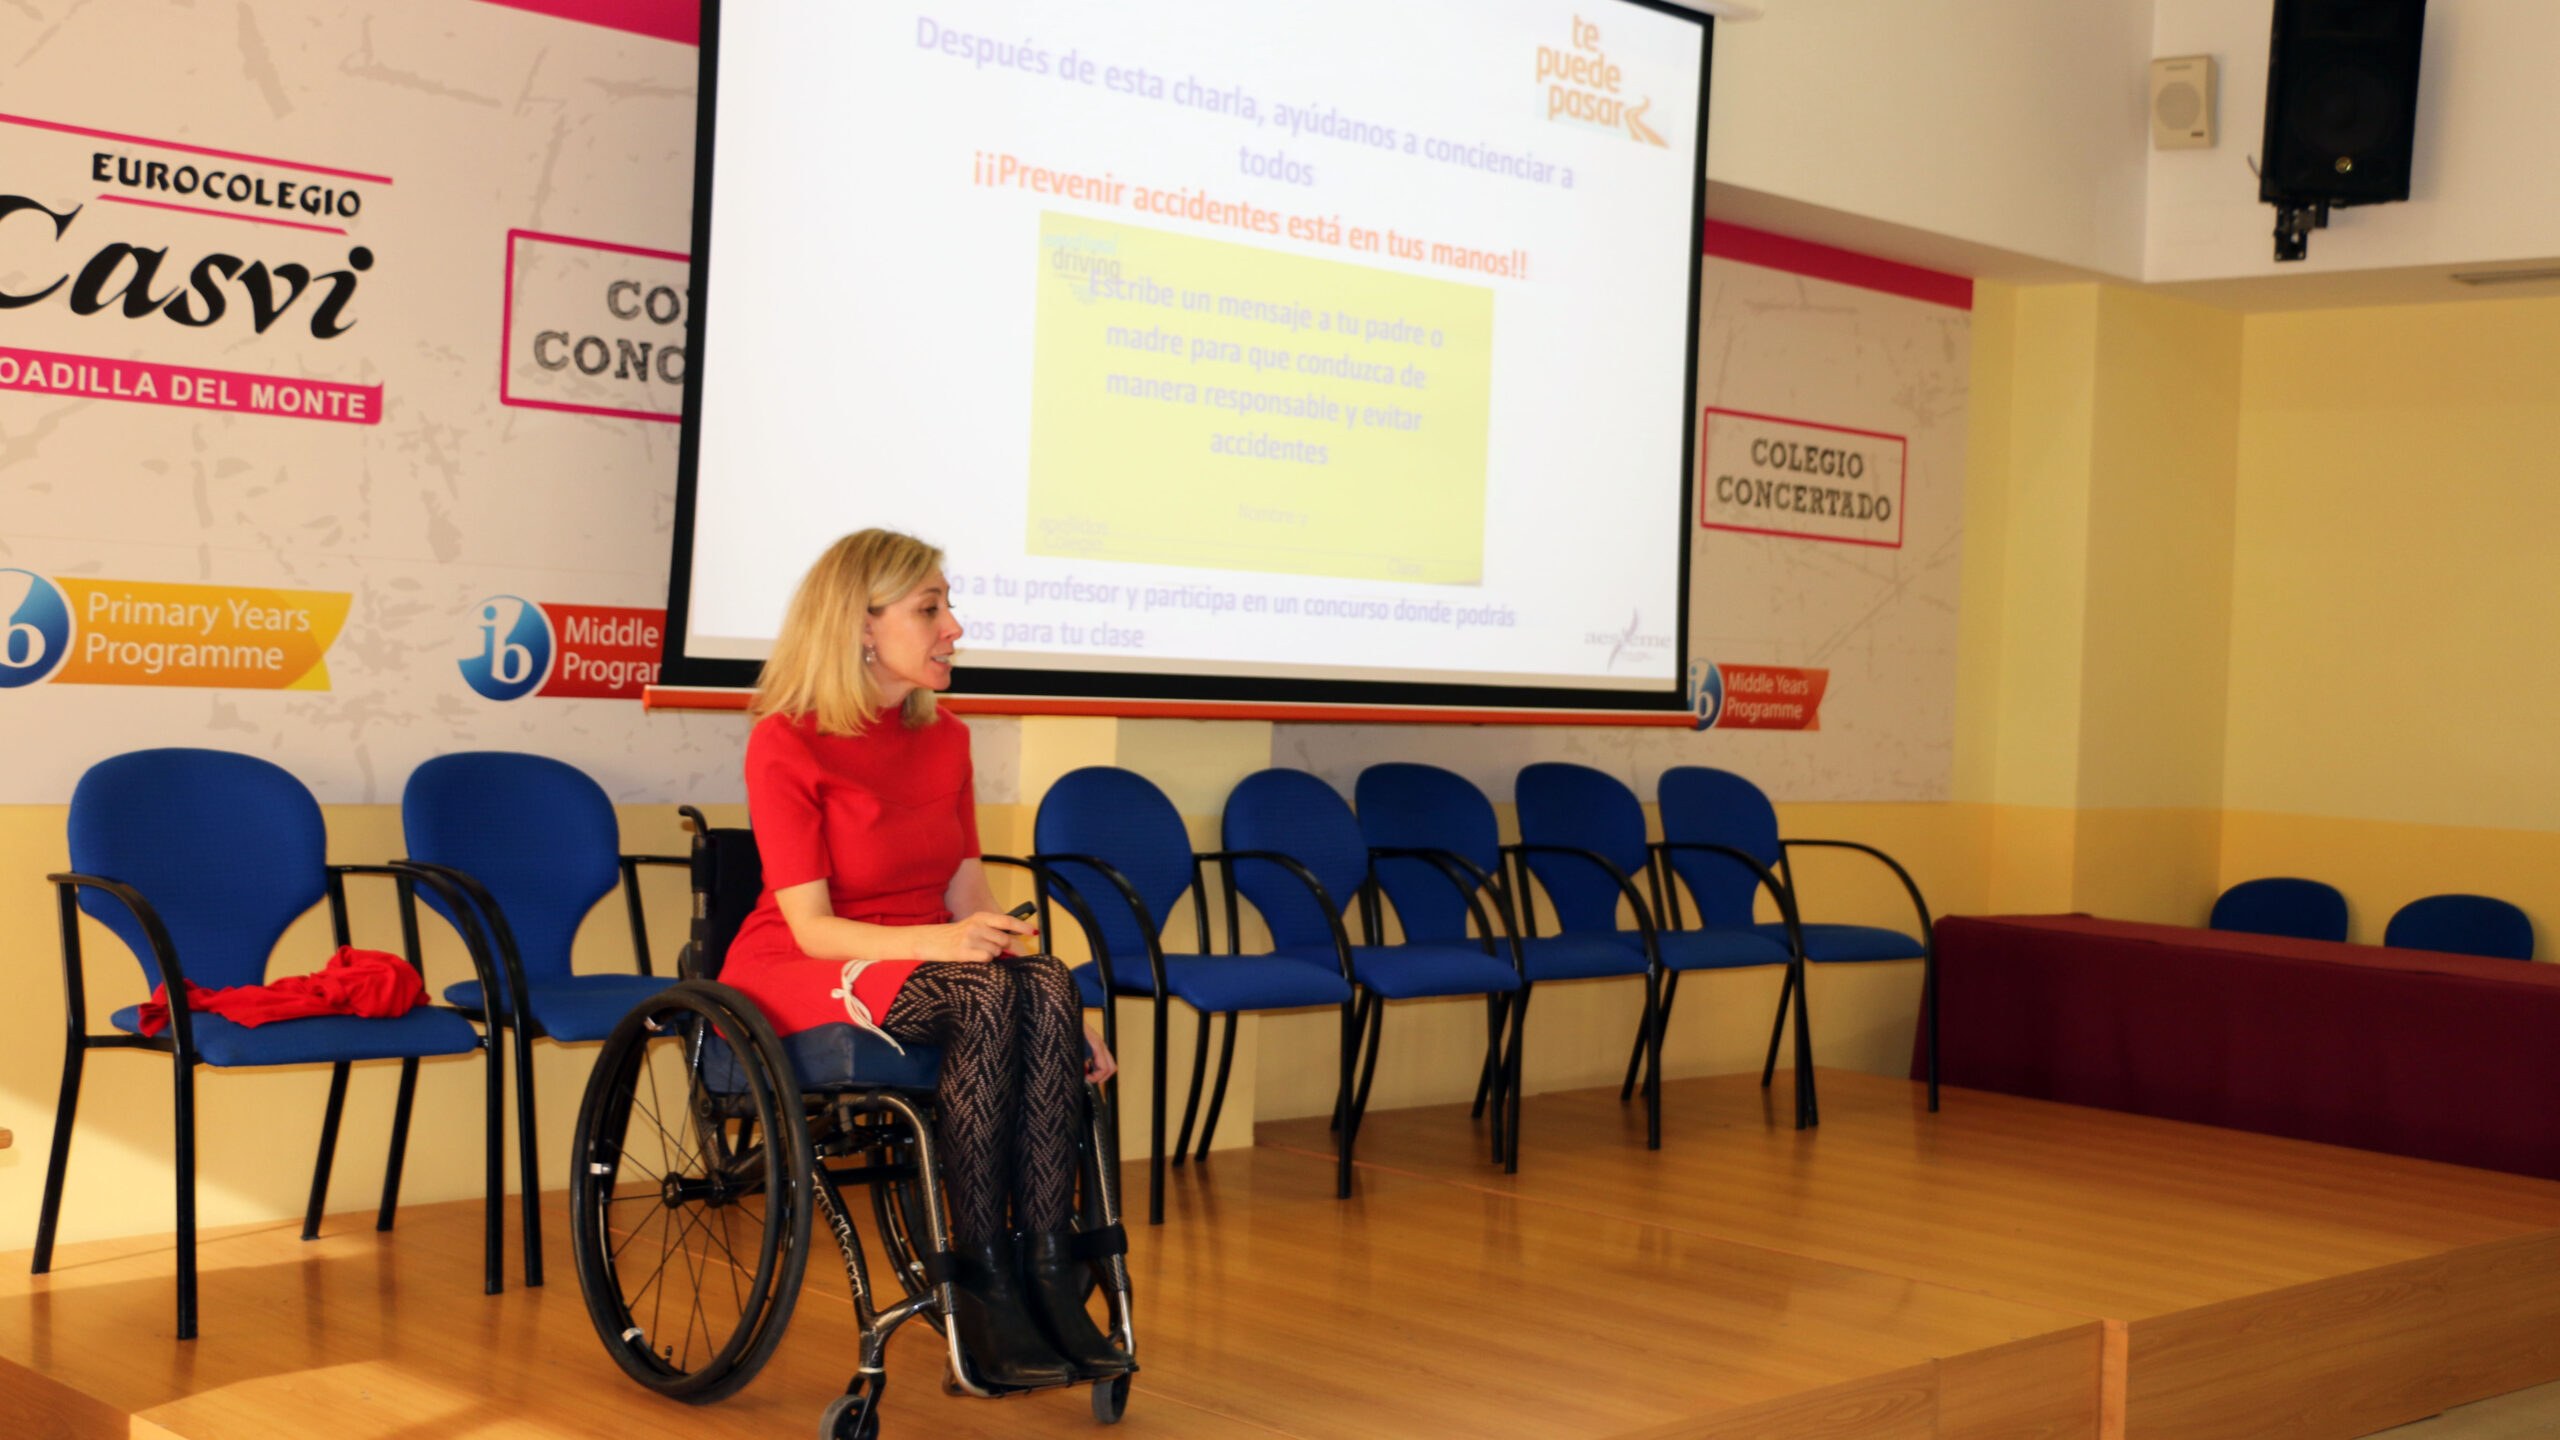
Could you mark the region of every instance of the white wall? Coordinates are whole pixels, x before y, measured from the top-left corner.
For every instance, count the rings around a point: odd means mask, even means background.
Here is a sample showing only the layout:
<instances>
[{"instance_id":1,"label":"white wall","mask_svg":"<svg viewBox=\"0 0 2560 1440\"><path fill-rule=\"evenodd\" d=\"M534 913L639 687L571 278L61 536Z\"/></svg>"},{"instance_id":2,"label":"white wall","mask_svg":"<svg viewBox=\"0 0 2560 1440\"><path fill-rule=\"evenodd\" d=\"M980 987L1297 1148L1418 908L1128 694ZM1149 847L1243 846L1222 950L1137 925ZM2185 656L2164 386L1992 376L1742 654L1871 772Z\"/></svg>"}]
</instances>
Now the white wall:
<instances>
[{"instance_id":1,"label":"white wall","mask_svg":"<svg viewBox=\"0 0 2560 1440\"><path fill-rule=\"evenodd\" d=\"M2153 41L2151 0L1770 0L1763 19L1718 25L1707 163L1714 182L2101 273L2134 278L2142 273L2148 59Z\"/></svg>"},{"instance_id":2,"label":"white wall","mask_svg":"<svg viewBox=\"0 0 2560 1440\"><path fill-rule=\"evenodd\" d=\"M2153 52L2159 55L2213 54L2220 66L2220 143L2212 149L2150 153L2145 279L2164 281L2523 260L2560 254L2560 49L2560 6L2516 0L2429 0L2410 202L2333 212L2330 228L2313 236L2308 260L2280 267L2272 258L2272 208L2260 203L2249 161L2261 147L2271 18L2269 0L2155 0Z\"/></svg>"}]
</instances>

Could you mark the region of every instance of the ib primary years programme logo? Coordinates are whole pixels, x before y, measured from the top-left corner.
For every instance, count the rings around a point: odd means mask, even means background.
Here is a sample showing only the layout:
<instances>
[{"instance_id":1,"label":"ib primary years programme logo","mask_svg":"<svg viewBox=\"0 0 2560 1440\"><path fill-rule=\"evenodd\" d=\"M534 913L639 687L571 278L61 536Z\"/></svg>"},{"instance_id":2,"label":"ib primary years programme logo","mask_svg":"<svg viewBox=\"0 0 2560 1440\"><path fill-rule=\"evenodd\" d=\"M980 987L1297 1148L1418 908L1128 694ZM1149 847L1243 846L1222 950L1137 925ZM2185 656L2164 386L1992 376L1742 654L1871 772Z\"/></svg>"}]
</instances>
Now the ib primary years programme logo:
<instances>
[{"instance_id":1,"label":"ib primary years programme logo","mask_svg":"<svg viewBox=\"0 0 2560 1440\"><path fill-rule=\"evenodd\" d=\"M349 593L80 577L56 579L17 569L0 569L0 689L15 689L48 681L58 684L327 691L331 684L325 656L343 625L352 600Z\"/></svg>"},{"instance_id":2,"label":"ib primary years programme logo","mask_svg":"<svg viewBox=\"0 0 2560 1440\"><path fill-rule=\"evenodd\" d=\"M15 688L44 680L56 670L71 651L72 618L67 598L52 581L24 570L0 569L0 689Z\"/></svg>"},{"instance_id":3,"label":"ib primary years programme logo","mask_svg":"<svg viewBox=\"0 0 2560 1440\"><path fill-rule=\"evenodd\" d=\"M658 677L664 628L664 610L535 602L510 595L496 595L477 602L467 609L460 632L459 671L472 690L491 701L510 702L532 696L552 698L638 699Z\"/></svg>"}]
</instances>

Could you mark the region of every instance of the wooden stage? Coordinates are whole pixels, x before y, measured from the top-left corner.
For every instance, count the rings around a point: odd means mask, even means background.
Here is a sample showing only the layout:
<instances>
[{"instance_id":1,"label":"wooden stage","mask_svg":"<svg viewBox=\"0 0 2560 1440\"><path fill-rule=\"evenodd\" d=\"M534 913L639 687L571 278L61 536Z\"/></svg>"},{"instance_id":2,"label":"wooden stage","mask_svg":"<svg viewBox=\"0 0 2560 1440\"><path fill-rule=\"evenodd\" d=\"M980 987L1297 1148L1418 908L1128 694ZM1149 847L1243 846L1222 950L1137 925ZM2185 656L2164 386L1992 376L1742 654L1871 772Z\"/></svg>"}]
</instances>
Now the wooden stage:
<instances>
[{"instance_id":1,"label":"wooden stage","mask_svg":"<svg viewBox=\"0 0 2560 1440\"><path fill-rule=\"evenodd\" d=\"M2560 1184L2096 1111L1952 1090L1934 1118L1908 1083L1825 1071L1823 1128L1799 1136L1750 1076L1669 1085L1663 1151L1641 1149L1641 1113L1596 1090L1531 1098L1522 1174L1502 1177L1460 1106L1372 1114L1356 1198L1335 1202L1322 1120L1262 1125L1257 1146L1176 1175L1164 1228L1133 1232L1143 1370L1120 1434L1221 1440L1449 1435L1694 1440L1800 1436L1847 1440L2195 1440L2357 1436L2560 1375ZM417 1440L448 1436L805 1437L851 1370L850 1305L826 1243L775 1362L739 1397L696 1410L641 1393L607 1361L584 1313L557 1219L546 1289L479 1295L476 1202L414 1207L388 1238L352 1209L306 1246L291 1222L209 1234L203 1249L203 1339L171 1342L171 1258L165 1238L65 1247L50 1278L27 1277L24 1252L0 1257L0 1431L14 1437L180 1436L188 1440ZM892 1349L887 1436L1096 1436L1082 1390L991 1403L944 1398L931 1333L912 1325Z\"/></svg>"}]
</instances>

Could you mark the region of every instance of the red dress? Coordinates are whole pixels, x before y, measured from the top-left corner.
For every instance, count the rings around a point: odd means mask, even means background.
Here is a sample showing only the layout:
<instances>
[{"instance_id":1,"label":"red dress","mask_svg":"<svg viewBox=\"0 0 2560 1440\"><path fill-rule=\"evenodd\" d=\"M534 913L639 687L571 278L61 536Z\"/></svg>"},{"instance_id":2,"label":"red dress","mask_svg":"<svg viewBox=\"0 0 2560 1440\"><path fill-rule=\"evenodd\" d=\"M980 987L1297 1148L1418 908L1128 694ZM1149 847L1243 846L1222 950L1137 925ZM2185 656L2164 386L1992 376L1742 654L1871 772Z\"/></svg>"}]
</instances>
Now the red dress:
<instances>
[{"instance_id":1,"label":"red dress","mask_svg":"<svg viewBox=\"0 0 2560 1440\"><path fill-rule=\"evenodd\" d=\"M904 926L946 923L945 893L960 862L979 855L968 730L948 713L912 730L892 711L854 736L821 735L808 719L765 716L751 732L744 761L748 801L766 889L729 949L720 978L755 1000L781 1034L848 1020L875 1027L918 962L905 959L856 965L807 957L798 947L775 899L774 891L824 878L837 917L879 925Z\"/></svg>"}]
</instances>

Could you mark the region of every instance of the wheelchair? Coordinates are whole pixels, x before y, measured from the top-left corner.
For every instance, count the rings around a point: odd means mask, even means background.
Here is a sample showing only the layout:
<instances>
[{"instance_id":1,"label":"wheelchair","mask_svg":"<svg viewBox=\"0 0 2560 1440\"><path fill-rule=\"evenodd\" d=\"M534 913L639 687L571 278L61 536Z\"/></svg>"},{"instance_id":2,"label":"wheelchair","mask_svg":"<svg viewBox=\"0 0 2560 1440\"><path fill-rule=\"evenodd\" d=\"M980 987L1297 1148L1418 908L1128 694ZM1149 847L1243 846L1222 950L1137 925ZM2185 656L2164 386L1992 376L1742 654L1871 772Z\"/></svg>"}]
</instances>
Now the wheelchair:
<instances>
[{"instance_id":1,"label":"wheelchair","mask_svg":"<svg viewBox=\"0 0 2560 1440\"><path fill-rule=\"evenodd\" d=\"M860 1334L858 1370L818 1421L821 1440L877 1440L889 1337L918 1317L944 1337L946 1393L983 1397L1007 1392L980 1380L946 1320L952 1305L948 1221L935 1157L933 1095L939 1056L928 1046L896 1051L844 1023L780 1038L752 1000L717 981L724 954L761 892L761 867L751 830L714 828L688 805L695 912L677 983L628 1013L604 1042L579 1109L570 1184L571 1237L582 1294L600 1339L621 1370L655 1394L703 1405L739 1392L774 1354L799 1297L815 1223L822 1219L841 1251ZM1077 1247L1108 1307L1107 1333L1136 1358L1125 1235L1119 1220L1117 1123L1102 1088L1088 1085L1074 1219ZM886 1262L902 1296L891 1302L876 1286L846 1193L867 1187ZM1127 1405L1132 1373L1091 1383L1095 1419L1115 1424ZM1034 863L989 856L986 861L1033 870L1046 888L1064 885Z\"/></svg>"}]
</instances>

